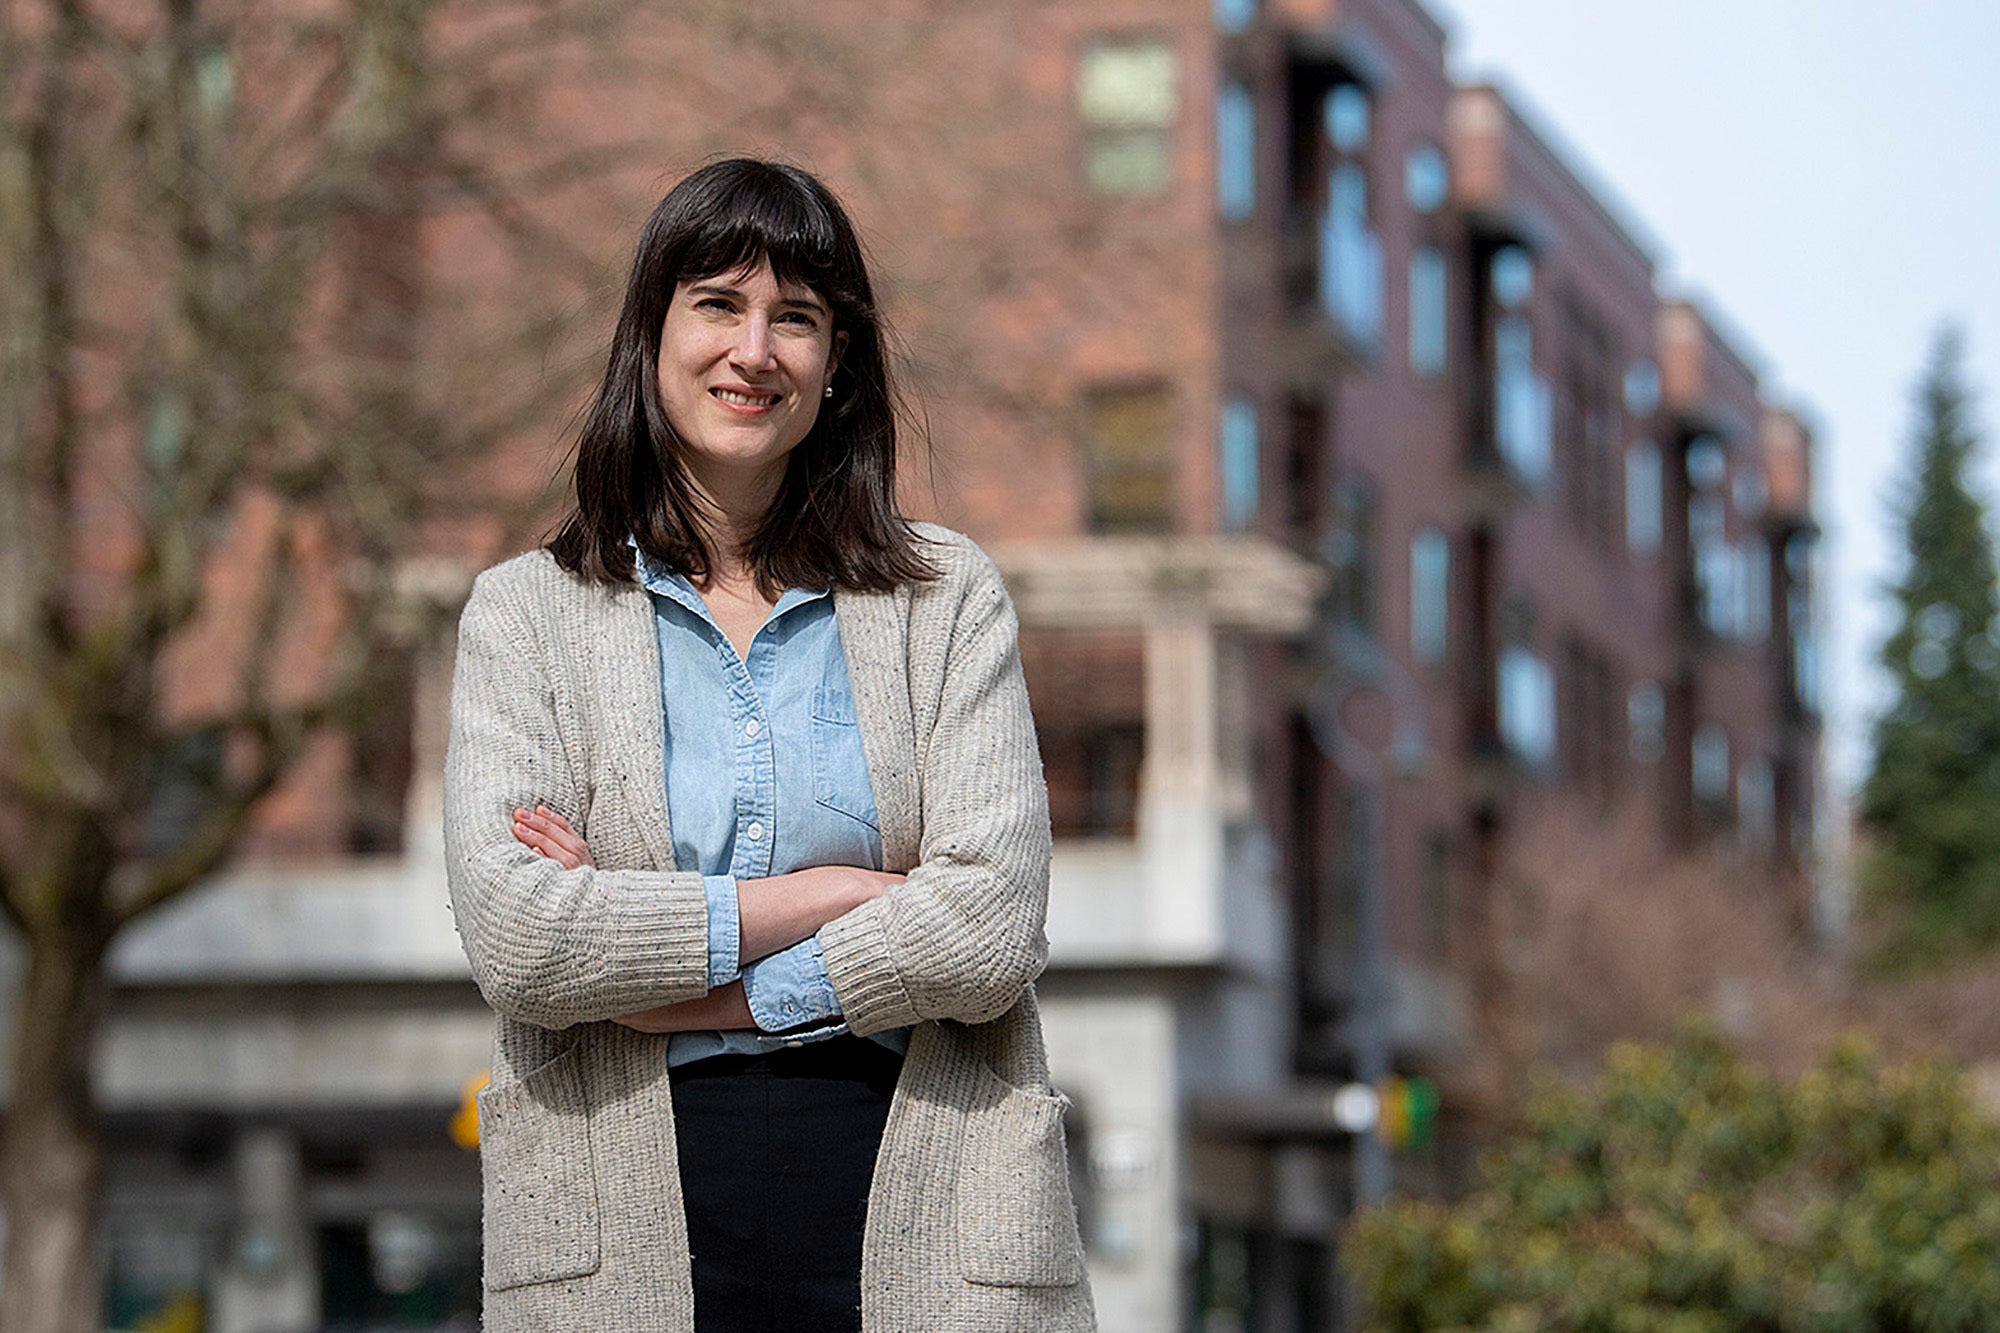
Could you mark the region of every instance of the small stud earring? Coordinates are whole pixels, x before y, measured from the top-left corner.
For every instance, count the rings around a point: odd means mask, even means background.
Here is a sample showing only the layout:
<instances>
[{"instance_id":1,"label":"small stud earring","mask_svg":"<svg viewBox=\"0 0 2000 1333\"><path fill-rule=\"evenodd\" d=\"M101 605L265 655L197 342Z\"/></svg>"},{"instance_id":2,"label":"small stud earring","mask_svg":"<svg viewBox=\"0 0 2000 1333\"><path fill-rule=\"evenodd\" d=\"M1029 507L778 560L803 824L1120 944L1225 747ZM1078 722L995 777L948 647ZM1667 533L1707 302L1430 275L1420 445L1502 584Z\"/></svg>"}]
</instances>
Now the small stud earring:
<instances>
[{"instance_id":1,"label":"small stud earring","mask_svg":"<svg viewBox=\"0 0 2000 1333\"><path fill-rule=\"evenodd\" d=\"M830 399L833 395L833 388L829 383L824 390L823 397Z\"/></svg>"}]
</instances>

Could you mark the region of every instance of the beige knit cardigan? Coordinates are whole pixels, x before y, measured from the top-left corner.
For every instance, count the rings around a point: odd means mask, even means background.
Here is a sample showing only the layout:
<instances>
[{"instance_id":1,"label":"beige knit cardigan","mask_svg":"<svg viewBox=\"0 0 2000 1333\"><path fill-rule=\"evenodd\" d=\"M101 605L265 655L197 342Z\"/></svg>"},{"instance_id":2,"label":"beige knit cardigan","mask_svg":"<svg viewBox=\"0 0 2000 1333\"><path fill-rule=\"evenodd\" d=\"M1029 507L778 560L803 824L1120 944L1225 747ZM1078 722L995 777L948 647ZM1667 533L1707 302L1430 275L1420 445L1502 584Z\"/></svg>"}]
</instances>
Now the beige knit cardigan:
<instances>
[{"instance_id":1,"label":"beige knit cardigan","mask_svg":"<svg viewBox=\"0 0 2000 1333\"><path fill-rule=\"evenodd\" d=\"M448 881L457 927L480 990L498 1014L491 1083L478 1099L484 1191L484 1329L692 1333L692 1289L663 1036L634 1032L607 1019L705 993L707 910L701 875L675 868L665 798L658 653L651 604L641 587L585 585L536 551L482 573L463 613L452 699L445 816ZM879 817L885 866L907 880L818 932L831 982L854 1033L915 1025L867 1200L862 1266L863 1328L870 1333L992 1333L1095 1328L1063 1149L1062 1098L1051 1090L1031 982L1042 968L1050 836L1044 784L1019 660L1015 617L995 566L964 536L918 524L941 579L887 594L836 593L835 605ZM562 812L588 841L598 867L566 871L511 837L511 810L539 802Z\"/></svg>"}]
</instances>

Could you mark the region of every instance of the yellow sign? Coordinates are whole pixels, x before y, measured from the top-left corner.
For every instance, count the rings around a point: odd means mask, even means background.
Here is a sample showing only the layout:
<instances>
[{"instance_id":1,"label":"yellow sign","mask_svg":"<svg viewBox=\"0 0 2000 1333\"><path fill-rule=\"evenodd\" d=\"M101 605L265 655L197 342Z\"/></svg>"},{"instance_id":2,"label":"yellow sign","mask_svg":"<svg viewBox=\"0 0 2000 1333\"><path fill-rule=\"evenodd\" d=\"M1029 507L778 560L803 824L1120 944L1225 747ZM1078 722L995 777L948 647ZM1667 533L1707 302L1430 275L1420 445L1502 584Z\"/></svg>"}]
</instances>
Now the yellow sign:
<instances>
[{"instance_id":1,"label":"yellow sign","mask_svg":"<svg viewBox=\"0 0 2000 1333\"><path fill-rule=\"evenodd\" d=\"M448 1133L455 1144L469 1151L477 1151L480 1142L476 1095L490 1083L490 1071L481 1071L464 1085L459 1106L449 1122Z\"/></svg>"}]
</instances>

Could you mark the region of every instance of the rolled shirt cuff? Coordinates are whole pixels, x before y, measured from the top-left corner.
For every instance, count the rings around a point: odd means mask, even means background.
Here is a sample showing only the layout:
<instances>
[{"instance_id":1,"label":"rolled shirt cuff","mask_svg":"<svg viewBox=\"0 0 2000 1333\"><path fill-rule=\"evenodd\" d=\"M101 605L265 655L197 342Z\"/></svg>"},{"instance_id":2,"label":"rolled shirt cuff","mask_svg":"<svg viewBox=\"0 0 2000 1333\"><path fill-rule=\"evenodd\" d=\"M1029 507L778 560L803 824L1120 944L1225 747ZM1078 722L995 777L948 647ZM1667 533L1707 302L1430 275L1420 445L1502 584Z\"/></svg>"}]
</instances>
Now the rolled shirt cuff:
<instances>
[{"instance_id":1,"label":"rolled shirt cuff","mask_svg":"<svg viewBox=\"0 0 2000 1333\"><path fill-rule=\"evenodd\" d=\"M818 938L811 937L789 948L755 962L741 971L746 998L753 1019L762 1032L791 1034L809 1025L824 1025L841 1017L841 1010L826 970ZM845 1023L839 1023L836 1030L813 1034L814 1039L845 1031Z\"/></svg>"},{"instance_id":2,"label":"rolled shirt cuff","mask_svg":"<svg viewBox=\"0 0 2000 1333\"><path fill-rule=\"evenodd\" d=\"M708 928L708 983L711 990L735 980L743 974L740 964L740 918L736 878L726 875L703 876L707 900Z\"/></svg>"}]
</instances>

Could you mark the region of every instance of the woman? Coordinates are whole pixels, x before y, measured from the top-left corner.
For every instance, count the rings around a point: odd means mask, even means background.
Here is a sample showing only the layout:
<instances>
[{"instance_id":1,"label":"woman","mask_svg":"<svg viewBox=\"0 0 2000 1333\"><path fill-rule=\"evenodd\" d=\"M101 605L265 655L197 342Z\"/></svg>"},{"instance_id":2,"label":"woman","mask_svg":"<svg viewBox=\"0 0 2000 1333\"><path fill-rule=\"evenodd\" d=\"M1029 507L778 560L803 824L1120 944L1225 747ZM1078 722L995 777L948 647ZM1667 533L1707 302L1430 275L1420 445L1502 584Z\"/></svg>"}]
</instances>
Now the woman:
<instances>
[{"instance_id":1,"label":"woman","mask_svg":"<svg viewBox=\"0 0 2000 1333\"><path fill-rule=\"evenodd\" d=\"M456 921L482 992L498 1013L491 1085L479 1096L485 1197L485 1328L507 1330L1070 1330L1094 1325L1031 982L1042 966L1050 826L1010 605L994 565L966 538L894 511L894 404L869 280L851 223L824 185L795 168L739 159L702 168L665 196L642 233L605 375L578 444L575 505L550 545L481 574L462 619L447 775L447 867Z\"/></svg>"}]
</instances>

